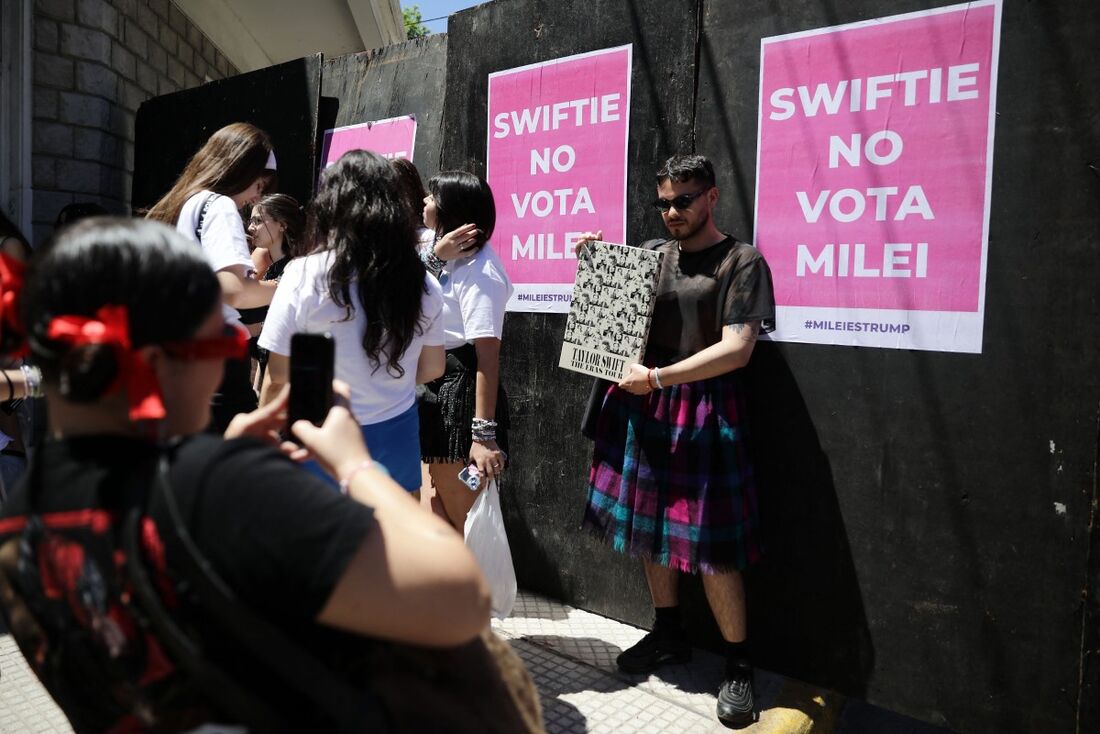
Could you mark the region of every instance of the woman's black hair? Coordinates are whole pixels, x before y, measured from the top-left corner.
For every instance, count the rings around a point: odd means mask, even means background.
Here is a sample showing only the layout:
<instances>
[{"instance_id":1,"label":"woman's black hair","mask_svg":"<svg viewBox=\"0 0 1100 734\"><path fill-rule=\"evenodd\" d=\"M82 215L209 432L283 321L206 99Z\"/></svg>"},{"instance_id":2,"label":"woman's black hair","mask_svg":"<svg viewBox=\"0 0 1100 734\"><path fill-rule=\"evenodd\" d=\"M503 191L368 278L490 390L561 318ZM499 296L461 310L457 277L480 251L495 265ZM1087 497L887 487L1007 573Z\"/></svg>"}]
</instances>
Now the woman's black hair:
<instances>
[{"instance_id":1,"label":"woman's black hair","mask_svg":"<svg viewBox=\"0 0 1100 734\"><path fill-rule=\"evenodd\" d=\"M405 197L412 210L413 216L418 223L422 222L423 217L424 201L427 195L418 170L412 162L405 158L395 158L390 161L398 174Z\"/></svg>"},{"instance_id":2,"label":"woman's black hair","mask_svg":"<svg viewBox=\"0 0 1100 734\"><path fill-rule=\"evenodd\" d=\"M296 257L305 254L303 244L303 236L305 228L305 214L303 209L295 198L286 194L277 193L263 196L252 210L261 209L274 220L284 225L285 229L283 236L283 252L290 257Z\"/></svg>"},{"instance_id":3,"label":"woman's black hair","mask_svg":"<svg viewBox=\"0 0 1100 734\"><path fill-rule=\"evenodd\" d=\"M434 199L437 212L435 228L437 235L442 235L466 224L475 223L480 233L474 245L479 249L491 238L495 227L496 212L492 191L485 180L465 171L442 171L428 181L428 190Z\"/></svg>"},{"instance_id":4,"label":"woman's black hair","mask_svg":"<svg viewBox=\"0 0 1100 734\"><path fill-rule=\"evenodd\" d=\"M189 339L220 302L220 286L199 248L166 225L148 220L94 216L65 228L47 244L29 266L20 307L33 357L43 372L44 380L59 384L63 395L73 402L90 402L101 398L116 379L118 366L113 348L100 345L76 347L48 338L48 325L57 315L92 316L104 305L127 306L132 347Z\"/></svg>"},{"instance_id":5,"label":"woman's black hair","mask_svg":"<svg viewBox=\"0 0 1100 734\"><path fill-rule=\"evenodd\" d=\"M405 371L399 362L415 336L423 331L420 321L423 295L426 291L425 270L417 252L417 228L403 194L397 173L386 158L370 151L354 150L345 154L333 165L325 169L310 211L310 239L314 247L333 250L333 261L329 273L329 293L335 303L346 309L347 319L351 319L355 306L350 293L354 284L367 325L362 338L362 346L375 370L384 362L389 373L400 378Z\"/></svg>"}]
</instances>

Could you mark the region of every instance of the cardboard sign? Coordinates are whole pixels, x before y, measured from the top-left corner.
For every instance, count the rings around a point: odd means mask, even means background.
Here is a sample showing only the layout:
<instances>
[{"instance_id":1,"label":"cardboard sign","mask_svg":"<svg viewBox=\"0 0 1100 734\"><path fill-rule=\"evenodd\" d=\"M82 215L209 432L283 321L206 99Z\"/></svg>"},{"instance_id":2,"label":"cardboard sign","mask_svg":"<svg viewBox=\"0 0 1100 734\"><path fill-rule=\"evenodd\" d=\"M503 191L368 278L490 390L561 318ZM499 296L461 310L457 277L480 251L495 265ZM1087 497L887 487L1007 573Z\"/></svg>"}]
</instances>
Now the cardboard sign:
<instances>
[{"instance_id":1,"label":"cardboard sign","mask_svg":"<svg viewBox=\"0 0 1100 734\"><path fill-rule=\"evenodd\" d=\"M568 313L577 264L573 245L581 233L602 230L605 240L625 241L627 155L632 47L628 45L563 58L490 74L488 84L487 179L494 193L498 217L492 241L515 287L508 311Z\"/></svg>"},{"instance_id":2,"label":"cardboard sign","mask_svg":"<svg viewBox=\"0 0 1100 734\"><path fill-rule=\"evenodd\" d=\"M984 1L762 39L755 242L767 259L773 273L777 304L777 329L770 337L785 341L967 352L981 352L1001 0Z\"/></svg>"}]
</instances>

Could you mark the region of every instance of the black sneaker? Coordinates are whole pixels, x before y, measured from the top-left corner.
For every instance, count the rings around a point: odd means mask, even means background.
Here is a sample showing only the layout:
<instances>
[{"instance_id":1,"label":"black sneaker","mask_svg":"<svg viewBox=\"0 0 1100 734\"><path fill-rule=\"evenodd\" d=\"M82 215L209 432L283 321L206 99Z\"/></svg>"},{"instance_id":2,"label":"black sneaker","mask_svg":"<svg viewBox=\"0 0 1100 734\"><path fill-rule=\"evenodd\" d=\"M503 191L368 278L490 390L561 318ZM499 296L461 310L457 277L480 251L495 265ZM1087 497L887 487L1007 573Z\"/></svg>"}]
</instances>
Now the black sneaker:
<instances>
[{"instance_id":1,"label":"black sneaker","mask_svg":"<svg viewBox=\"0 0 1100 734\"><path fill-rule=\"evenodd\" d=\"M651 631L637 643L620 654L615 661L622 672L633 674L648 673L666 664L686 663L692 659L692 648L686 638Z\"/></svg>"},{"instance_id":2,"label":"black sneaker","mask_svg":"<svg viewBox=\"0 0 1100 734\"><path fill-rule=\"evenodd\" d=\"M755 722L753 687L753 668L745 662L727 671L726 678L719 688L717 698L717 717L722 724L730 728L742 728Z\"/></svg>"}]
</instances>

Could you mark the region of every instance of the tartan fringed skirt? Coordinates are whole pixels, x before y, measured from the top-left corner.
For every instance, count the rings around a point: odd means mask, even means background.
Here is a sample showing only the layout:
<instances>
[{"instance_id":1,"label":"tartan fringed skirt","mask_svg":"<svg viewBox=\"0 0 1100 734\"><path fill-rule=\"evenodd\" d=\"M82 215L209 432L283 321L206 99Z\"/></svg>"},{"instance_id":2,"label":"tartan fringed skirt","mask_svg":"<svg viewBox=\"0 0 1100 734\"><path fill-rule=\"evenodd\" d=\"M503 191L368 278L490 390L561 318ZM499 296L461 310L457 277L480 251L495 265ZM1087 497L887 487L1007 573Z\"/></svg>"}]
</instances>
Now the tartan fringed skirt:
<instances>
[{"instance_id":1,"label":"tartan fringed skirt","mask_svg":"<svg viewBox=\"0 0 1100 734\"><path fill-rule=\"evenodd\" d=\"M717 573L746 567L761 557L757 494L743 433L744 403L739 380L732 374L668 387L645 396L634 396L612 385L605 395L596 427L584 527L621 552L687 573Z\"/></svg>"}]
</instances>

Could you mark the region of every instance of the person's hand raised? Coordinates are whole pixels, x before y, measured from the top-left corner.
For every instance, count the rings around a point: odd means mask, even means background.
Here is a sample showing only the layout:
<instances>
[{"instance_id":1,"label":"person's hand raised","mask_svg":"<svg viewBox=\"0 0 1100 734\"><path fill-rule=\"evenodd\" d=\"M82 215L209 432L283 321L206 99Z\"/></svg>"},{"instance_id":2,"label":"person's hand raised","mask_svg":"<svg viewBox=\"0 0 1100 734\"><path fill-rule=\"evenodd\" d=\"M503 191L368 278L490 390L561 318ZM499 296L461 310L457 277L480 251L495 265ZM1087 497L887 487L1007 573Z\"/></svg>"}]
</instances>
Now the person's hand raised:
<instances>
[{"instance_id":1,"label":"person's hand raised","mask_svg":"<svg viewBox=\"0 0 1100 734\"><path fill-rule=\"evenodd\" d=\"M589 241L602 240L603 236L602 230L598 230L595 232L589 232L581 233L574 244L574 252L577 257L580 258L582 250Z\"/></svg>"},{"instance_id":2,"label":"person's hand raised","mask_svg":"<svg viewBox=\"0 0 1100 734\"><path fill-rule=\"evenodd\" d=\"M465 224L443 235L434 245L434 254L443 261L453 261L472 254L472 249L476 244L481 233L476 224Z\"/></svg>"},{"instance_id":3,"label":"person's hand raised","mask_svg":"<svg viewBox=\"0 0 1100 734\"><path fill-rule=\"evenodd\" d=\"M322 425L318 427L306 420L296 421L290 428L302 445L330 476L339 481L344 479L358 466L371 457L363 439L360 425L349 409L350 390L347 384L337 380L332 383L336 402L329 412Z\"/></svg>"}]
</instances>

